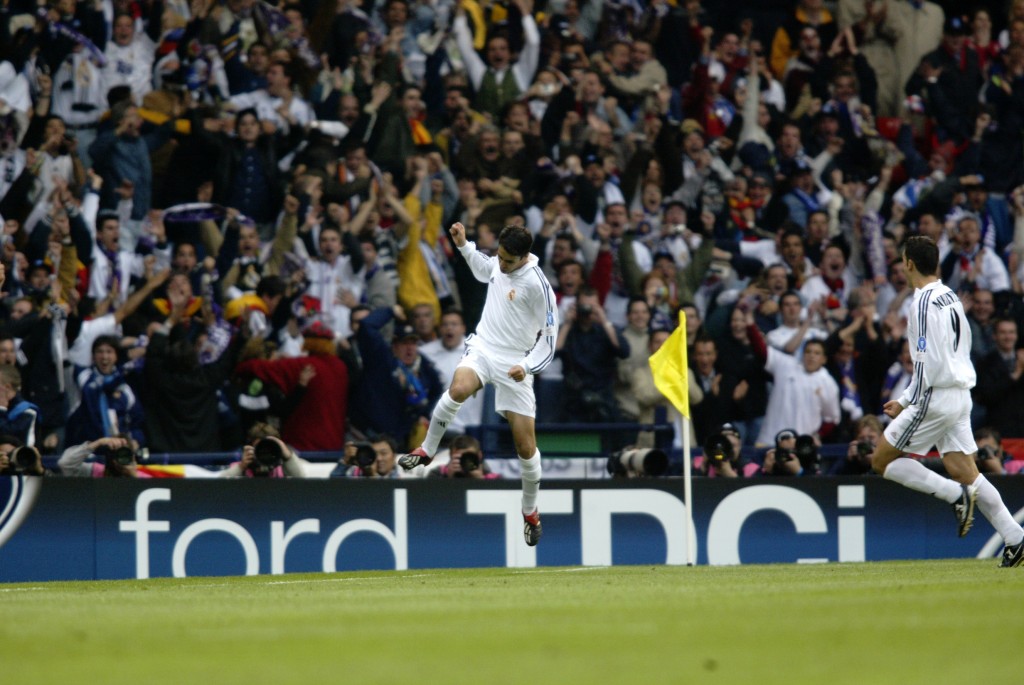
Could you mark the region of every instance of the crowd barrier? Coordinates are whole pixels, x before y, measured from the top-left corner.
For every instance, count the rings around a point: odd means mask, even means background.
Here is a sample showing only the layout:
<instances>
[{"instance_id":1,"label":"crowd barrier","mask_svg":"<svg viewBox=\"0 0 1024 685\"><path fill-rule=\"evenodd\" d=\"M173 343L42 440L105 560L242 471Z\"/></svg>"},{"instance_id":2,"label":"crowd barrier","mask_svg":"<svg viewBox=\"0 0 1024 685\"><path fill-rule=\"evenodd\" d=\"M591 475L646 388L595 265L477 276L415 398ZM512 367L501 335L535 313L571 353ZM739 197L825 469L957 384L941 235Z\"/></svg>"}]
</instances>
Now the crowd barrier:
<instances>
[{"instance_id":1,"label":"crowd barrier","mask_svg":"<svg viewBox=\"0 0 1024 685\"><path fill-rule=\"evenodd\" d=\"M1002 544L981 517L967 537L959 539L950 506L879 478L701 479L693 482L693 528L688 536L681 478L547 481L538 499L544 522L544 539L535 549L523 543L519 482L454 479L218 480L141 480L2 477L0 481L0 582L269 574L352 570L463 567L523 567L560 565L685 564L687 540L695 549L697 564L810 563L965 557L994 557ZM1024 518L1024 479L997 476L991 479L1019 520Z\"/></svg>"}]
</instances>

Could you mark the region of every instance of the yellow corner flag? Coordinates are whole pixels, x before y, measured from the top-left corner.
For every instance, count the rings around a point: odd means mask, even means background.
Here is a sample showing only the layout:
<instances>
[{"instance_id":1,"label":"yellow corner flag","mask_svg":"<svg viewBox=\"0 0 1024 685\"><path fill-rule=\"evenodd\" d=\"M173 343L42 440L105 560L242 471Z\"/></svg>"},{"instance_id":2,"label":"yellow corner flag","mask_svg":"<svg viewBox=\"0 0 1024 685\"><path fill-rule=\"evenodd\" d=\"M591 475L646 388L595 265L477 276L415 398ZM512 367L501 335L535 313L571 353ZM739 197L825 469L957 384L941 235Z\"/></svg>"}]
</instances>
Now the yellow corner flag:
<instances>
[{"instance_id":1,"label":"yellow corner flag","mask_svg":"<svg viewBox=\"0 0 1024 685\"><path fill-rule=\"evenodd\" d=\"M688 391L688 370L685 313L681 311L679 325L662 346L649 360L655 386L676 408L684 417L690 418Z\"/></svg>"}]
</instances>

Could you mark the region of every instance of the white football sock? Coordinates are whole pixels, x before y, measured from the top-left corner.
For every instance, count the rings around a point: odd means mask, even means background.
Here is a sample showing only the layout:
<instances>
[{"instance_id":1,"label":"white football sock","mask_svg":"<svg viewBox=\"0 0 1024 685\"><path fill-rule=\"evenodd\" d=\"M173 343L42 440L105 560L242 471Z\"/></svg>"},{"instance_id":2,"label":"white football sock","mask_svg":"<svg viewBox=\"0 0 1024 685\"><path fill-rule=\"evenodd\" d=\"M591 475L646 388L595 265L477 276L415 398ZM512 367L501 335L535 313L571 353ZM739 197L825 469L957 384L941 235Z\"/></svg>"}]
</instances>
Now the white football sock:
<instances>
[{"instance_id":1,"label":"white football sock","mask_svg":"<svg viewBox=\"0 0 1024 685\"><path fill-rule=\"evenodd\" d=\"M437 452L438 446L449 425L455 418L463 403L454 402L447 389L439 399L432 413L430 424L422 445L427 454L432 457Z\"/></svg>"},{"instance_id":2,"label":"white football sock","mask_svg":"<svg viewBox=\"0 0 1024 685\"><path fill-rule=\"evenodd\" d=\"M522 513L531 515L537 508L537 499L542 473L540 449L537 449L532 457L528 459L519 458L522 481Z\"/></svg>"},{"instance_id":3,"label":"white football sock","mask_svg":"<svg viewBox=\"0 0 1024 685\"><path fill-rule=\"evenodd\" d=\"M978 488L976 506L982 513L1004 540L1006 545L1017 545L1024 539L1024 529L1014 519L1002 500L1000 495L993 485L980 473L978 477L972 484Z\"/></svg>"},{"instance_id":4,"label":"white football sock","mask_svg":"<svg viewBox=\"0 0 1024 685\"><path fill-rule=\"evenodd\" d=\"M955 503L960 497L962 493L962 488L960 484L948 478L943 477L932 471L914 459L906 457L900 457L891 462L884 471L884 477L914 490L932 495L949 503Z\"/></svg>"}]
</instances>

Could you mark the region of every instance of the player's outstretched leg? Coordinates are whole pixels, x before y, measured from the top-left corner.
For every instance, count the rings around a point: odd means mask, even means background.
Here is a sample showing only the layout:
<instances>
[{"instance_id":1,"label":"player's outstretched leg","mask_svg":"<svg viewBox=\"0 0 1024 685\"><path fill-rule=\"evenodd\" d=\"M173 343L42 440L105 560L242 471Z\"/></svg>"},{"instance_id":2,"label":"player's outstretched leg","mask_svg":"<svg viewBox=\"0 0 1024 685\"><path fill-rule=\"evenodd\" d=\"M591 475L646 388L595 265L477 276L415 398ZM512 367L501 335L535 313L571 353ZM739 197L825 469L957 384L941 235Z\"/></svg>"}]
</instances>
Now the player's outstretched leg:
<instances>
[{"instance_id":1,"label":"player's outstretched leg","mask_svg":"<svg viewBox=\"0 0 1024 685\"><path fill-rule=\"evenodd\" d=\"M431 419L427 434L422 445L408 453L399 455L398 463L404 470L410 470L420 465L426 466L431 462L439 444L448 426L455 418L462 404L452 398L450 393L447 389L439 399L433 410Z\"/></svg>"},{"instance_id":2,"label":"player's outstretched leg","mask_svg":"<svg viewBox=\"0 0 1024 685\"><path fill-rule=\"evenodd\" d=\"M914 459L903 456L891 457L899 453L883 438L876 449L876 457L882 452L882 457L874 466L887 480L891 480L911 489L931 495L952 505L956 516L958 535L963 537L972 526L977 492L977 486L973 484L968 486L938 475Z\"/></svg>"},{"instance_id":3,"label":"player's outstretched leg","mask_svg":"<svg viewBox=\"0 0 1024 685\"><path fill-rule=\"evenodd\" d=\"M1024 529L1014 519L995 487L987 480L983 474L979 474L972 485L977 489L977 507L1003 539L1005 544L1000 567L1013 567L1021 565L1024 560Z\"/></svg>"},{"instance_id":4,"label":"player's outstretched leg","mask_svg":"<svg viewBox=\"0 0 1024 685\"><path fill-rule=\"evenodd\" d=\"M537 508L537 499L542 472L541 467L541 456L538 448L530 459L520 459L523 492L522 499L522 511L524 519L524 538L528 546L536 546L541 538L542 530L539 512Z\"/></svg>"}]
</instances>

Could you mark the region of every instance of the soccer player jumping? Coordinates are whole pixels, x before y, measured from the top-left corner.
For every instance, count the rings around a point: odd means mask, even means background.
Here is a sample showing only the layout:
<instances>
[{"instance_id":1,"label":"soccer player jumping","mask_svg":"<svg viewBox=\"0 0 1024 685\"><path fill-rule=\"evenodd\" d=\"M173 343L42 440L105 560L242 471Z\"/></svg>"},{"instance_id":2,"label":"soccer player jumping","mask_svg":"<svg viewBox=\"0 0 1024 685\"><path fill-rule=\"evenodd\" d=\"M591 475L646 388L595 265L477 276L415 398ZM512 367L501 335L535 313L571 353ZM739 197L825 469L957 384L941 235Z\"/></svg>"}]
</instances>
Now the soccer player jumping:
<instances>
[{"instance_id":1,"label":"soccer player jumping","mask_svg":"<svg viewBox=\"0 0 1024 685\"><path fill-rule=\"evenodd\" d=\"M976 373L970 360L972 340L964 309L957 295L938 279L938 248L930 238L915 236L908 239L904 248L903 260L908 280L915 290L907 333L915 367L911 383L900 398L886 403L882 410L893 419L880 440L872 459L873 469L888 479L953 504L961 537L967 533L973 522L975 504L1004 539L1001 567L1019 566L1024 558L1024 529L1016 522L992 484L978 471L975 461L977 447L972 434L970 420L972 405L970 390L976 383ZM951 478L944 478L905 454L924 454L936 445Z\"/></svg>"},{"instance_id":2,"label":"soccer player jumping","mask_svg":"<svg viewBox=\"0 0 1024 685\"><path fill-rule=\"evenodd\" d=\"M497 255L491 258L477 251L475 243L467 240L462 223L454 223L450 229L451 237L478 281L489 284L481 319L474 334L467 337L465 354L457 366L450 386L434 407L427 434L421 446L399 457L398 463L406 470L430 463L446 430L465 400L489 382L495 385L495 410L508 420L521 467L523 495L524 536L527 545L535 546L543 533L536 501L541 477L541 456L536 444L535 427L536 402L533 390L533 378L554 359L558 327L558 313L553 289L539 267L537 257L531 254L532 234L521 226L507 226L499 233Z\"/></svg>"}]
</instances>

